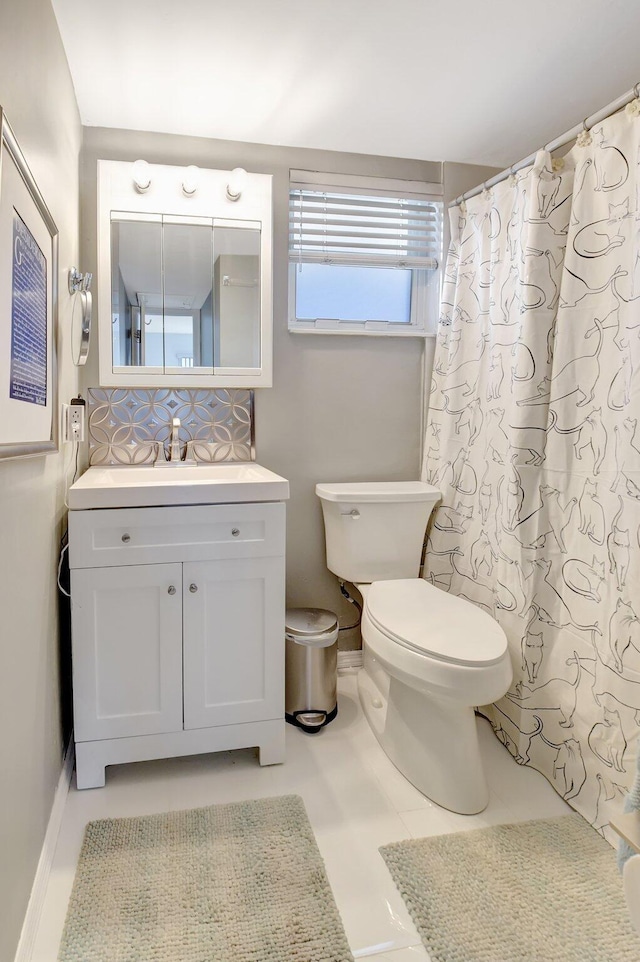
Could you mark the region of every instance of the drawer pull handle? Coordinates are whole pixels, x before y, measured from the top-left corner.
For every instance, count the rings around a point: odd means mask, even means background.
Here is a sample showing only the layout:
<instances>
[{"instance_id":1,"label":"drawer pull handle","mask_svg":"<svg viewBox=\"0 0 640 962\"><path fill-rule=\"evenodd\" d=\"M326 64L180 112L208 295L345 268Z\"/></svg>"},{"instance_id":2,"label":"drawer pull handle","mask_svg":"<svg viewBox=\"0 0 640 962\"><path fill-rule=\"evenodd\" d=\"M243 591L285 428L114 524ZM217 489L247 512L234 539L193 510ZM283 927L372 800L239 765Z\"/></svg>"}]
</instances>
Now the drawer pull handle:
<instances>
[{"instance_id":1,"label":"drawer pull handle","mask_svg":"<svg viewBox=\"0 0 640 962\"><path fill-rule=\"evenodd\" d=\"M174 585L170 585L168 588L168 594L171 595L175 595L176 593L176 588Z\"/></svg>"},{"instance_id":2,"label":"drawer pull handle","mask_svg":"<svg viewBox=\"0 0 640 962\"><path fill-rule=\"evenodd\" d=\"M189 585L189 591L192 593L196 593L198 590L198 586L194 583L193 583Z\"/></svg>"},{"instance_id":3,"label":"drawer pull handle","mask_svg":"<svg viewBox=\"0 0 640 962\"><path fill-rule=\"evenodd\" d=\"M240 529L238 528L233 528L231 532L232 534L232 536L237 537L240 535Z\"/></svg>"},{"instance_id":4,"label":"drawer pull handle","mask_svg":"<svg viewBox=\"0 0 640 962\"><path fill-rule=\"evenodd\" d=\"M129 543L131 540L131 535L127 533L126 533L121 536L122 543Z\"/></svg>"}]
</instances>

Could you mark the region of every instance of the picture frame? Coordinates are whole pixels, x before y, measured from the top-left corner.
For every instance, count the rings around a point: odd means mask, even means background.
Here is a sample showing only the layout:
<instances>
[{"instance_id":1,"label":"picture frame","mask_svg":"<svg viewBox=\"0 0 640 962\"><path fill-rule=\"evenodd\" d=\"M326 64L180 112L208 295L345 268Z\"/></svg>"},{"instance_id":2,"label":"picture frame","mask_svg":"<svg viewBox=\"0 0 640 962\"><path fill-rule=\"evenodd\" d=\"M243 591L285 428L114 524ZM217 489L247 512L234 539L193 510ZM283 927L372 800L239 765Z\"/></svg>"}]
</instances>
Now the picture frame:
<instances>
[{"instance_id":1,"label":"picture frame","mask_svg":"<svg viewBox=\"0 0 640 962\"><path fill-rule=\"evenodd\" d=\"M33 457L58 451L56 354L58 321L58 230L3 111L0 106L0 459Z\"/></svg>"}]
</instances>

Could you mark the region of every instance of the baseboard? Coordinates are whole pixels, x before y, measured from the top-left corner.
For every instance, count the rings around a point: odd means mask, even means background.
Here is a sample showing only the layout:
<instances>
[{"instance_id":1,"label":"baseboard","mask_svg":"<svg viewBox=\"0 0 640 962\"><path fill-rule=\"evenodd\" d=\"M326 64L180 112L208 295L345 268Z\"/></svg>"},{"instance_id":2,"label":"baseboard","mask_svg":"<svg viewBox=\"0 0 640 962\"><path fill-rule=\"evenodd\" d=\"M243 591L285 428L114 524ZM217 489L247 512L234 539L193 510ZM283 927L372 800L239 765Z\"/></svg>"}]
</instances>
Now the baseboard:
<instances>
[{"instance_id":1,"label":"baseboard","mask_svg":"<svg viewBox=\"0 0 640 962\"><path fill-rule=\"evenodd\" d=\"M362 650L354 650L350 651L339 651L337 662L339 671L341 670L353 668L360 668L363 664L363 655Z\"/></svg>"},{"instance_id":2,"label":"baseboard","mask_svg":"<svg viewBox=\"0 0 640 962\"><path fill-rule=\"evenodd\" d=\"M65 804L71 782L74 763L73 739L71 740L65 753L62 769L55 794L46 832L16 953L13 962L31 962L35 940L40 920L59 833L61 826Z\"/></svg>"}]
</instances>

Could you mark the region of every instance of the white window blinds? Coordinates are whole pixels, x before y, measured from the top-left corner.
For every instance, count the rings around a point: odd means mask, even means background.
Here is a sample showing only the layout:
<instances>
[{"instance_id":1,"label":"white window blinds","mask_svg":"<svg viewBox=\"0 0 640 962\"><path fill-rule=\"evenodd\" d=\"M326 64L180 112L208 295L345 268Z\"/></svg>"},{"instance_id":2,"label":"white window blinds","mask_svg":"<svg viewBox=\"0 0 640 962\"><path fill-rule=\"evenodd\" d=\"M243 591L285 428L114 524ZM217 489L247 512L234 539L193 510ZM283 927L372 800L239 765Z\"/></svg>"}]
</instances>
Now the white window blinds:
<instances>
[{"instance_id":1,"label":"white window blinds","mask_svg":"<svg viewBox=\"0 0 640 962\"><path fill-rule=\"evenodd\" d=\"M322 190L302 184L292 184L290 190L289 231L289 249L291 262L435 270L438 266L441 241L441 203L429 198L393 196L371 191Z\"/></svg>"}]
</instances>

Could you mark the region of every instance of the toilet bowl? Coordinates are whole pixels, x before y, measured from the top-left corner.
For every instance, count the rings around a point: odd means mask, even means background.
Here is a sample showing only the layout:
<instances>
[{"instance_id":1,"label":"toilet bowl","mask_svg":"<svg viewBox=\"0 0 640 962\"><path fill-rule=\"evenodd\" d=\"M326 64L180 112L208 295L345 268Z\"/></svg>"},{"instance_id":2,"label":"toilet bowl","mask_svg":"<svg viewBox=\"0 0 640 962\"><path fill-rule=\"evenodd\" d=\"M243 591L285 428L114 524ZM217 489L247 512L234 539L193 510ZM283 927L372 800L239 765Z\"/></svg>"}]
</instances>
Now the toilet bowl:
<instances>
[{"instance_id":1,"label":"toilet bowl","mask_svg":"<svg viewBox=\"0 0 640 962\"><path fill-rule=\"evenodd\" d=\"M364 664L358 676L358 690L364 713L379 742L394 764L421 792L441 806L460 814L475 814L487 806L489 793L481 762L474 708L502 697L513 680L505 633L490 615L469 602L437 588L418 577L422 543L428 518L441 493L434 487L417 481L361 484L321 484L315 489L322 503L326 537L328 567L343 581L351 581L363 596L362 632Z\"/></svg>"},{"instance_id":2,"label":"toilet bowl","mask_svg":"<svg viewBox=\"0 0 640 962\"><path fill-rule=\"evenodd\" d=\"M485 809L489 795L481 763L474 707L500 699L511 683L512 673L504 634L495 620L474 606L418 578L409 580L384 581L358 586L364 598L362 632L367 661L359 677L359 691L364 712L380 743L397 767L421 792L441 806L462 814L474 814ZM383 672L389 676L388 685L383 679Z\"/></svg>"}]
</instances>

